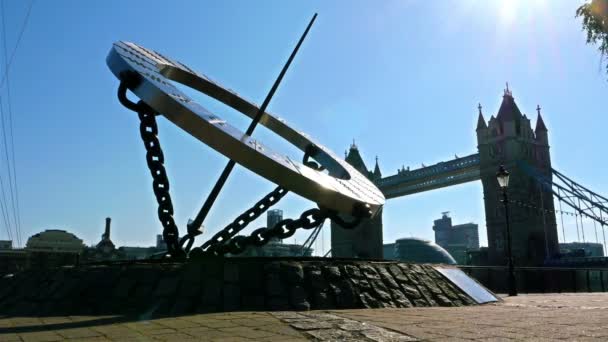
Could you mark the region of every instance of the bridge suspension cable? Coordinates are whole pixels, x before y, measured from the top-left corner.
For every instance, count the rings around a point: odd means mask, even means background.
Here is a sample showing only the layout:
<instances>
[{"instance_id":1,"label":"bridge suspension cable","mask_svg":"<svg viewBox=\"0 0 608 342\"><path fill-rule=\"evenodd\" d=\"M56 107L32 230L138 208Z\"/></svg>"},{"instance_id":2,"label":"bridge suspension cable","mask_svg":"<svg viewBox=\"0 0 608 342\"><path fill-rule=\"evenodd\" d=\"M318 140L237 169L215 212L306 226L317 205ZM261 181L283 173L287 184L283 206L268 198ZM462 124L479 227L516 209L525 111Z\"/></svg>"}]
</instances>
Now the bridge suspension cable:
<instances>
[{"instance_id":1,"label":"bridge suspension cable","mask_svg":"<svg viewBox=\"0 0 608 342\"><path fill-rule=\"evenodd\" d=\"M324 223L323 221L322 223L315 228L313 230L309 236L302 245L301 250L300 254L304 257L306 253L312 246L316 241L319 234L323 227Z\"/></svg>"},{"instance_id":2,"label":"bridge suspension cable","mask_svg":"<svg viewBox=\"0 0 608 342\"><path fill-rule=\"evenodd\" d=\"M599 223L602 232L604 253L608 253L608 246L606 245L605 230L608 225L608 198L605 197L593 191L574 181L560 172L552 168L550 176L541 172L535 168L524 162L519 162L518 165L524 172L537 181L544 190L551 193L558 199L560 208L559 212L561 217L562 231L564 243L566 239L563 216L564 214L574 216L574 219L577 231L577 239L586 242L584 218L590 219L593 221L596 240L599 244L599 236L597 233L597 224ZM567 212L562 209L562 202L572 208L575 212ZM579 227L579 218L580 220L580 230Z\"/></svg>"},{"instance_id":3,"label":"bridge suspension cable","mask_svg":"<svg viewBox=\"0 0 608 342\"><path fill-rule=\"evenodd\" d=\"M559 202L560 210L560 214L562 230L562 238L564 243L568 242L566 240L566 239L564 223L563 216L562 203L561 201L557 201ZM560 191L558 188L558 193L559 195Z\"/></svg>"},{"instance_id":4,"label":"bridge suspension cable","mask_svg":"<svg viewBox=\"0 0 608 342\"><path fill-rule=\"evenodd\" d=\"M526 173L541 184L546 191L551 192L559 199L575 210L578 215L590 218L598 223L603 227L607 225L606 216L608 216L608 199L594 192L575 182L561 173L554 169L550 169L555 179L550 178L524 162L520 162L519 165Z\"/></svg>"}]
</instances>

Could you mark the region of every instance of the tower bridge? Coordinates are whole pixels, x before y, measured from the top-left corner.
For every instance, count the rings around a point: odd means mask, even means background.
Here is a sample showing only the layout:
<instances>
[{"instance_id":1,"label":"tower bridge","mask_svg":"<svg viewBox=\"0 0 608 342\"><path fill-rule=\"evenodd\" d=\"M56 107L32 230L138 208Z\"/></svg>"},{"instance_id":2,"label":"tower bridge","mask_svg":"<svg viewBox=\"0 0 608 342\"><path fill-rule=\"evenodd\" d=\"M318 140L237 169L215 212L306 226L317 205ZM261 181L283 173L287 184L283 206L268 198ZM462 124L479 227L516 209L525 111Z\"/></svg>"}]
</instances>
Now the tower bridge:
<instances>
[{"instance_id":1,"label":"tower bridge","mask_svg":"<svg viewBox=\"0 0 608 342\"><path fill-rule=\"evenodd\" d=\"M560 210L555 211L554 196L573 209L578 218L586 217L599 224L603 236L608 217L608 200L564 176L552 168L548 140L548 131L541 115L541 108L537 106L536 126L532 130L531 119L520 111L508 86L504 91L502 102L496 114L486 121L480 104L476 132L478 146L476 153L412 170L403 168L392 175L383 177L377 160L373 171L368 170L354 141L345 157L346 161L374 182L383 193L386 200L474 181L482 181L488 244L488 263L493 264L505 264L505 218L501 198L502 191L497 184L496 172L501 164L511 172L508 192L511 203L519 204L510 207L513 255L518 265L538 265L559 255L556 213L564 213ZM382 258L382 210L377 216L361 223L355 230L344 230L332 223L332 255L338 257L367 257Z\"/></svg>"},{"instance_id":2,"label":"tower bridge","mask_svg":"<svg viewBox=\"0 0 608 342\"><path fill-rule=\"evenodd\" d=\"M463 157L413 170L399 170L397 174L379 179L375 182L378 187L383 193L386 199L394 198L413 194L468 182L475 181L480 179L480 155L478 153Z\"/></svg>"}]
</instances>

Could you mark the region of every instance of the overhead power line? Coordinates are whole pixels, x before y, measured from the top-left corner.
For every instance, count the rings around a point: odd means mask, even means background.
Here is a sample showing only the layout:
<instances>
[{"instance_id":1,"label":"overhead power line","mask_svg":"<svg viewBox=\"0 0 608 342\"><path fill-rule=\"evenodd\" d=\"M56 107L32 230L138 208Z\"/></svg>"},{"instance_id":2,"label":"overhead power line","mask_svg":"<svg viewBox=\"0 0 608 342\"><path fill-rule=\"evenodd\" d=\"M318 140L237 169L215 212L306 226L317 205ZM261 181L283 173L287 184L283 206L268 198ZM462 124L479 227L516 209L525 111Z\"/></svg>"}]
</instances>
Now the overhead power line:
<instances>
[{"instance_id":1,"label":"overhead power line","mask_svg":"<svg viewBox=\"0 0 608 342\"><path fill-rule=\"evenodd\" d=\"M0 116L4 145L5 157L7 165L10 199L12 210L16 242L18 246L21 246L21 219L20 214L16 163L13 124L12 102L10 88L10 74L9 70L18 47L28 22L33 4L33 0L29 4L23 24L19 32L15 46L9 59L7 43L6 20L4 4L4 0L0 0L0 12L2 23L2 35L4 55L4 74L0 85L0 89L6 80L7 88L8 129L8 139L5 124L4 108L0 108ZM10 221L9 206L5 198L4 204L9 225L10 227ZM2 95L0 91L0 107L2 107L1 99ZM9 147L11 152L9 158ZM2 189L3 193L4 196L4 189Z\"/></svg>"},{"instance_id":2,"label":"overhead power line","mask_svg":"<svg viewBox=\"0 0 608 342\"><path fill-rule=\"evenodd\" d=\"M29 5L22 25L18 35L17 40L14 47L10 57L7 62L7 66L4 71L2 78L0 81L0 89L2 88L8 75L8 72L15 56L17 50L22 38L24 32L29 22L29 19L33 5L35 1L32 0ZM3 7L0 12L4 13ZM3 6L3 0L2 2L2 8Z\"/></svg>"}]
</instances>

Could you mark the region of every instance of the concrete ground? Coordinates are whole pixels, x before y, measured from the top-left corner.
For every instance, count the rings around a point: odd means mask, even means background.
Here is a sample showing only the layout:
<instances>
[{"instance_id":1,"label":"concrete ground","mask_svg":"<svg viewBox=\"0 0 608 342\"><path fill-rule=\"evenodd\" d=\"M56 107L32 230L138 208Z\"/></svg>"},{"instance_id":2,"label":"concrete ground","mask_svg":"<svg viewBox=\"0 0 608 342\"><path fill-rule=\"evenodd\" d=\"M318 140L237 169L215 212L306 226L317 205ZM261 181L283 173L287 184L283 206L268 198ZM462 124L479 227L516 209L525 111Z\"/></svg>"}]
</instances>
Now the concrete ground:
<instances>
[{"instance_id":1,"label":"concrete ground","mask_svg":"<svg viewBox=\"0 0 608 342\"><path fill-rule=\"evenodd\" d=\"M512 340L543 341L565 340L572 341L608 341L608 293L589 293L585 294L558 294L524 295L505 299L502 303L470 307L342 310L295 312L241 312L204 314L147 320L113 316L77 317L0 317L0 341L182 341L186 340L207 341L304 341L308 340L327 341L508 341Z\"/></svg>"}]
</instances>

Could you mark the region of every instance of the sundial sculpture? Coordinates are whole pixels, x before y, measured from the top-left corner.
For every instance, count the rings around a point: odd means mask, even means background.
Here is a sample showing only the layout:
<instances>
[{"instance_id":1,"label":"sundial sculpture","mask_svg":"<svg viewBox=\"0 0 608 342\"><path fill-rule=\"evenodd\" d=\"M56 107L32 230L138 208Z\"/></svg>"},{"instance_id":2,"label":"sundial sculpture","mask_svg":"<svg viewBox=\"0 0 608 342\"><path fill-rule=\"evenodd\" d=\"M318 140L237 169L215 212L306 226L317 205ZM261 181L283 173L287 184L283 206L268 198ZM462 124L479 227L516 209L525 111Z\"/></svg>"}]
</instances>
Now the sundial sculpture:
<instances>
[{"instance_id":1,"label":"sundial sculpture","mask_svg":"<svg viewBox=\"0 0 608 342\"><path fill-rule=\"evenodd\" d=\"M385 199L380 190L363 175L328 149L286 123L283 119L264 111L270 96L261 108L183 64L158 53L133 43L115 42L107 58L107 63L111 71L121 82L118 93L120 102L128 108L137 112L141 121L140 132L147 152L146 159L154 180L153 187L159 206L158 215L164 229L163 235L168 247L168 256L183 257L190 251L190 257L209 255L238 254L249 245L263 246L273 237L284 239L293 235L298 228L313 229L328 217L347 228L355 225L360 219L373 216L383 206ZM199 218L198 226L189 224L187 234L180 239L176 224L173 219L173 209L169 192L169 184L163 164L164 159L157 136L156 115L161 115L194 137L229 158L233 166L236 162L272 182L278 184L277 188L200 247L190 250L201 223ZM257 121L305 153L302 162L276 152L270 147L251 137L252 125L247 132L243 132L203 107L174 86L172 82L177 82L208 95ZM235 236L247 225L283 197L287 191L291 191L318 204L319 208L309 209L296 220L286 219L271 227L257 229L247 236ZM130 102L126 96L127 88L141 100L137 103ZM218 181L220 189L226 177ZM353 222L346 222L345 216L351 217ZM279 77L271 94L277 88Z\"/></svg>"}]
</instances>

